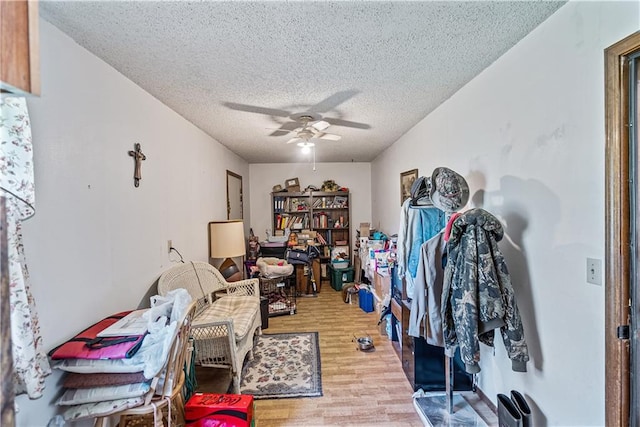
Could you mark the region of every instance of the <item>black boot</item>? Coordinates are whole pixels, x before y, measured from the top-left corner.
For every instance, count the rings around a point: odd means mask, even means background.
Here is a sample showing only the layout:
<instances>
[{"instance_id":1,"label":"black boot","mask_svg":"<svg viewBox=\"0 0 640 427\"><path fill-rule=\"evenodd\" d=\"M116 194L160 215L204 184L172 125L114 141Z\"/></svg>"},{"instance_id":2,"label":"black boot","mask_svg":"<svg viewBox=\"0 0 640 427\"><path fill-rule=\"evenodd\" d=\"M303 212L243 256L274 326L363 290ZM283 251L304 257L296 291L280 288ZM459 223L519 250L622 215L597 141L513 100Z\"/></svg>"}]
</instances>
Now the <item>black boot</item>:
<instances>
[{"instance_id":1,"label":"black boot","mask_svg":"<svg viewBox=\"0 0 640 427\"><path fill-rule=\"evenodd\" d=\"M519 411L515 405L507 395L501 394L497 394L498 406L498 415L499 427L523 427L522 417Z\"/></svg>"},{"instance_id":2,"label":"black boot","mask_svg":"<svg viewBox=\"0 0 640 427\"><path fill-rule=\"evenodd\" d=\"M514 404L517 408L522 418L522 427L529 427L531 424L531 412L530 408L525 399L523 395L517 391L513 390L511 392L511 399Z\"/></svg>"}]
</instances>

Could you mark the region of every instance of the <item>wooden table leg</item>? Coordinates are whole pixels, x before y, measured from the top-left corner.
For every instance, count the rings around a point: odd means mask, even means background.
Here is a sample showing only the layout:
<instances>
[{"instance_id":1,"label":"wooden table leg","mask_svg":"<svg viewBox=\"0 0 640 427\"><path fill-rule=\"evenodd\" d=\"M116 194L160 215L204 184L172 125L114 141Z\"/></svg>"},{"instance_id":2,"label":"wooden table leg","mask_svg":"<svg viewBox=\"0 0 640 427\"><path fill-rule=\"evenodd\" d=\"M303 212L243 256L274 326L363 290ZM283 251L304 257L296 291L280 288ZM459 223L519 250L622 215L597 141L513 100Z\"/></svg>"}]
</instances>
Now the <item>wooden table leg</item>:
<instances>
[{"instance_id":1,"label":"wooden table leg","mask_svg":"<svg viewBox=\"0 0 640 427\"><path fill-rule=\"evenodd\" d=\"M320 293L322 284L321 271L320 260L317 258L313 260L312 265L313 273L316 284L316 289L317 293Z\"/></svg>"},{"instance_id":2,"label":"wooden table leg","mask_svg":"<svg viewBox=\"0 0 640 427\"><path fill-rule=\"evenodd\" d=\"M300 264L295 264L296 284L296 289L297 295L303 295L306 293L307 285L307 278L304 273L304 265Z\"/></svg>"}]
</instances>

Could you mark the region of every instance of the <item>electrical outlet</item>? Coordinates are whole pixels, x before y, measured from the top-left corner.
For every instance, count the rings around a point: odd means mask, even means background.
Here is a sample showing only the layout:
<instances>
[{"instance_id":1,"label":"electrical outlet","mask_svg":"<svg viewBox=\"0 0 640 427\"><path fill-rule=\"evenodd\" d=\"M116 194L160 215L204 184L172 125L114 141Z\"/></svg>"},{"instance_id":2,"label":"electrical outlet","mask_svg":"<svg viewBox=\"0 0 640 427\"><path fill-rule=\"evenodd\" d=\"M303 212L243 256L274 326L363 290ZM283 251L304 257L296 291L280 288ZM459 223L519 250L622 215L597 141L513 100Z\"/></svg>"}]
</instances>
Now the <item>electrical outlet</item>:
<instances>
[{"instance_id":1,"label":"electrical outlet","mask_svg":"<svg viewBox=\"0 0 640 427\"><path fill-rule=\"evenodd\" d=\"M168 247L167 245L167 252L170 253L173 246L172 245L172 240L168 240L167 243Z\"/></svg>"},{"instance_id":2,"label":"electrical outlet","mask_svg":"<svg viewBox=\"0 0 640 427\"><path fill-rule=\"evenodd\" d=\"M587 282L597 285L602 285L602 261L599 259L587 258Z\"/></svg>"}]
</instances>

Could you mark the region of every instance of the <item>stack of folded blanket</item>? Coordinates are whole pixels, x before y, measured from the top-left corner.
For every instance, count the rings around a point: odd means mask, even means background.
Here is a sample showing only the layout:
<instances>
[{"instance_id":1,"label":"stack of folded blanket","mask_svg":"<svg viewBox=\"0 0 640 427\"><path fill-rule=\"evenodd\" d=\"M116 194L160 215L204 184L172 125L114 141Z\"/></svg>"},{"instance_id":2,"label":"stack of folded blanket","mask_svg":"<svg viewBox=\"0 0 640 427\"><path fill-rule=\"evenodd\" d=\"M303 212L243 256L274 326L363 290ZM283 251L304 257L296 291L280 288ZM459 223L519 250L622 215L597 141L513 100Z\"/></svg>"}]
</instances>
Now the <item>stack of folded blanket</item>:
<instances>
[{"instance_id":1,"label":"stack of folded blanket","mask_svg":"<svg viewBox=\"0 0 640 427\"><path fill-rule=\"evenodd\" d=\"M170 346L177 333L179 321L183 318L192 299L185 289L178 289L163 297L157 296L151 297L151 307L143 312L142 317L146 322L146 331L141 334L110 337L97 337L101 331L129 313L125 311L108 317L81 332L73 338L52 350L49 354L54 363L53 367L68 372L63 379L64 392L55 404L66 407L62 415L66 421L103 416L129 408L142 405L151 390L152 380L159 375L168 360Z\"/></svg>"}]
</instances>

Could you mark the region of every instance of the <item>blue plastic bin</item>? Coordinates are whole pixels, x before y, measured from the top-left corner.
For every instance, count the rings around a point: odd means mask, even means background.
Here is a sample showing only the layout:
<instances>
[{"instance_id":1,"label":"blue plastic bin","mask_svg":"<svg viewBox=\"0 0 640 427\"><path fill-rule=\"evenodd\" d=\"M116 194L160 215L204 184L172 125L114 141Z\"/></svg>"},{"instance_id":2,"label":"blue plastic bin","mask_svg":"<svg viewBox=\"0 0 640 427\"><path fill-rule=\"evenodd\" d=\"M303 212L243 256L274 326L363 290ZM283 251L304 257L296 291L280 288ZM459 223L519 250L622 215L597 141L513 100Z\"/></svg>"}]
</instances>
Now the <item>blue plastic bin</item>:
<instances>
[{"instance_id":1,"label":"blue plastic bin","mask_svg":"<svg viewBox=\"0 0 640 427\"><path fill-rule=\"evenodd\" d=\"M358 292L359 306L362 310L368 313L374 311L373 294L367 290L361 288Z\"/></svg>"}]
</instances>

